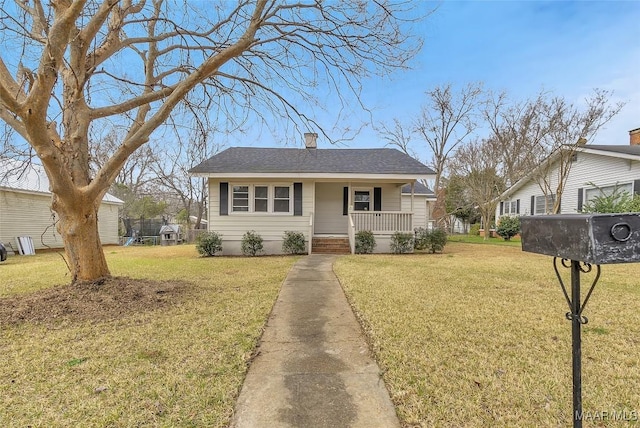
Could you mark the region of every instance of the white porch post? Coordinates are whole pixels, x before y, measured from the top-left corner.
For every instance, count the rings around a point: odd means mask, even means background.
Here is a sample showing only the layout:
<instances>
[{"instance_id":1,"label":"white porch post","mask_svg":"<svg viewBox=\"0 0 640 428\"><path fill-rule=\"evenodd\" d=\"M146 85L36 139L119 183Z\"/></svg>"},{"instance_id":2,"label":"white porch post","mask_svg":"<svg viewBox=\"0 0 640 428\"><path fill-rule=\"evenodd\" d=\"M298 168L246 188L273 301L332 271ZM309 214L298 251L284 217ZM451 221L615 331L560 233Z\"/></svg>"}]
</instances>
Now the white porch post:
<instances>
[{"instance_id":1,"label":"white porch post","mask_svg":"<svg viewBox=\"0 0 640 428\"><path fill-rule=\"evenodd\" d=\"M411 212L414 212L414 194L415 182L414 180L411 184Z\"/></svg>"}]
</instances>

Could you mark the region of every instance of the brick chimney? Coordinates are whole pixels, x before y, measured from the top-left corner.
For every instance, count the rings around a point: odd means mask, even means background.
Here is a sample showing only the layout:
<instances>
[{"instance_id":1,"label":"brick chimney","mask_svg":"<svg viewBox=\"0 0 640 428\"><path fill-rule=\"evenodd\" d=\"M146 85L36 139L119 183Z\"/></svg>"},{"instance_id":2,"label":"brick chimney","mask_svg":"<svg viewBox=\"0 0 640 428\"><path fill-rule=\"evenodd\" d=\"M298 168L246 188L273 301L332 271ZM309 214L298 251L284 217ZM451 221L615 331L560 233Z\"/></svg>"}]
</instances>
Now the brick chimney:
<instances>
[{"instance_id":1,"label":"brick chimney","mask_svg":"<svg viewBox=\"0 0 640 428\"><path fill-rule=\"evenodd\" d=\"M304 133L305 143L305 147L308 149L316 149L317 147L317 140L318 134L316 133Z\"/></svg>"},{"instance_id":2,"label":"brick chimney","mask_svg":"<svg viewBox=\"0 0 640 428\"><path fill-rule=\"evenodd\" d=\"M629 131L630 139L630 145L640 145L640 128L637 128Z\"/></svg>"}]
</instances>

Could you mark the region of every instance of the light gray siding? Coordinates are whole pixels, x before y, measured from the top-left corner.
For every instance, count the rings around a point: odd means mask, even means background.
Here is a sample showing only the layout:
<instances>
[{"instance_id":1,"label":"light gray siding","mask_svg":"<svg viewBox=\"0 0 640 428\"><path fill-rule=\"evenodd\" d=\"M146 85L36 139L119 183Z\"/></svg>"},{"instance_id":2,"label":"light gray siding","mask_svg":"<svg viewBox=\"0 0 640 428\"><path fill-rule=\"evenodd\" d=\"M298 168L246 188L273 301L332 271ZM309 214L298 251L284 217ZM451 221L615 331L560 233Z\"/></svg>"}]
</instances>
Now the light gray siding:
<instances>
[{"instance_id":1,"label":"light gray siding","mask_svg":"<svg viewBox=\"0 0 640 428\"><path fill-rule=\"evenodd\" d=\"M1 190L0 195L0 242L10 242L15 249L17 249L16 236L32 236L35 249L54 248L63 248L62 239L55 229L53 213L50 208L51 200L51 195ZM100 237L103 244L118 244L118 204L104 203L100 206L98 221Z\"/></svg>"},{"instance_id":2,"label":"light gray siding","mask_svg":"<svg viewBox=\"0 0 640 428\"><path fill-rule=\"evenodd\" d=\"M413 227L416 228L420 227L425 228L427 227L427 220L429 220L427 214L427 204L425 195L414 195L413 214L414 212L413 221ZM403 194L402 197L402 207L401 211L406 212L412 212L411 203L411 195Z\"/></svg>"},{"instance_id":3,"label":"light gray siding","mask_svg":"<svg viewBox=\"0 0 640 428\"><path fill-rule=\"evenodd\" d=\"M277 254L281 252L282 240L285 231L303 232L308 242L310 231L310 218L312 214L314 195L314 182L293 180L289 182L255 179L235 179L229 182L229 202L231 198L231 187L235 184L264 185L288 185L294 182L302 182L302 216L294 216L292 212L288 214L266 213L233 213L230 208L227 215L220 215L220 180L209 179L209 229L222 235L223 254L240 254L240 243L243 235L248 231L256 231L264 239L265 252L269 254Z\"/></svg>"}]
</instances>

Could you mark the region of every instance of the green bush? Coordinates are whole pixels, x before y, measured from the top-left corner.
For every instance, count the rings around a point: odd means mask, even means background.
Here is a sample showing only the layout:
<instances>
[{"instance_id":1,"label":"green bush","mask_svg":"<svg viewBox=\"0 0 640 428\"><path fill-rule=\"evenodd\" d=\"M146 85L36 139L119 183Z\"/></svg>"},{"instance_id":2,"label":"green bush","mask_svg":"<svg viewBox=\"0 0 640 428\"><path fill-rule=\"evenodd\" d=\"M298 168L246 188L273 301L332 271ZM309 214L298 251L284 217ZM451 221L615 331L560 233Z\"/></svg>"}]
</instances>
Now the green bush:
<instances>
[{"instance_id":1,"label":"green bush","mask_svg":"<svg viewBox=\"0 0 640 428\"><path fill-rule=\"evenodd\" d=\"M447 242L447 235L446 231L442 228L434 228L429 234L428 241L427 245L425 249L432 253L442 252Z\"/></svg>"},{"instance_id":2,"label":"green bush","mask_svg":"<svg viewBox=\"0 0 640 428\"><path fill-rule=\"evenodd\" d=\"M415 233L414 248L417 250L426 250L429 243L430 234L429 230L424 228L420 227L415 229Z\"/></svg>"},{"instance_id":3,"label":"green bush","mask_svg":"<svg viewBox=\"0 0 640 428\"><path fill-rule=\"evenodd\" d=\"M391 251L396 254L408 253L413 252L414 242L414 237L413 233L395 232L391 238Z\"/></svg>"},{"instance_id":4,"label":"green bush","mask_svg":"<svg viewBox=\"0 0 640 428\"><path fill-rule=\"evenodd\" d=\"M305 238L303 232L285 231L283 238L282 251L286 254L305 254Z\"/></svg>"},{"instance_id":5,"label":"green bush","mask_svg":"<svg viewBox=\"0 0 640 428\"><path fill-rule=\"evenodd\" d=\"M474 235L479 236L480 234L480 224L476 223L475 223L471 225L469 232L470 235Z\"/></svg>"},{"instance_id":6,"label":"green bush","mask_svg":"<svg viewBox=\"0 0 640 428\"><path fill-rule=\"evenodd\" d=\"M369 231L360 231L355 234L355 254L368 254L372 253L376 245L375 238L373 232Z\"/></svg>"},{"instance_id":7,"label":"green bush","mask_svg":"<svg viewBox=\"0 0 640 428\"><path fill-rule=\"evenodd\" d=\"M432 253L442 251L447 241L447 234L445 230L441 228L436 228L430 231L423 228L415 228L415 235L414 248L417 250L426 250Z\"/></svg>"},{"instance_id":8,"label":"green bush","mask_svg":"<svg viewBox=\"0 0 640 428\"><path fill-rule=\"evenodd\" d=\"M241 250L244 256L252 256L252 257L257 255L263 251L263 240L261 236L257 232L253 231L247 231L243 236L241 243Z\"/></svg>"},{"instance_id":9,"label":"green bush","mask_svg":"<svg viewBox=\"0 0 640 428\"><path fill-rule=\"evenodd\" d=\"M196 248L199 254L207 257L214 256L216 252L222 251L222 240L221 235L215 232L206 232L201 234L197 236L196 241Z\"/></svg>"},{"instance_id":10,"label":"green bush","mask_svg":"<svg viewBox=\"0 0 640 428\"><path fill-rule=\"evenodd\" d=\"M499 223L496 229L496 233L500 236L506 241L508 241L514 236L520 233L520 216L504 216L500 218Z\"/></svg>"}]
</instances>

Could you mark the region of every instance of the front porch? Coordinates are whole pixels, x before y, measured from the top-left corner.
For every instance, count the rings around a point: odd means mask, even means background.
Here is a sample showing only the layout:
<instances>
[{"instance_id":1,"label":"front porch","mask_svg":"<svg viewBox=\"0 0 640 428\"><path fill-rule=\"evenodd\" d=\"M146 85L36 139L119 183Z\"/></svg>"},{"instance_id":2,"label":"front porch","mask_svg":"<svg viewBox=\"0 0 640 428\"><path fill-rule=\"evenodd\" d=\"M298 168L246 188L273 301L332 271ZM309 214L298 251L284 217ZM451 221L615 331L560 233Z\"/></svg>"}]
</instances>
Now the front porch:
<instances>
[{"instance_id":1,"label":"front porch","mask_svg":"<svg viewBox=\"0 0 640 428\"><path fill-rule=\"evenodd\" d=\"M355 253L355 234L360 231L370 231L374 234L377 243L376 252L389 252L390 237L396 232L414 232L414 204L413 195L403 200L402 187L407 182L315 182L314 187L314 210L310 224L311 240L308 252Z\"/></svg>"},{"instance_id":2,"label":"front porch","mask_svg":"<svg viewBox=\"0 0 640 428\"><path fill-rule=\"evenodd\" d=\"M413 218L414 214L410 212L384 211L369 212L351 211L347 215L348 225L347 234L314 234L311 240L309 254L314 253L347 254L355 252L355 237L357 232L362 231L371 231L374 235L377 245L377 252L385 253L390 251L390 240L392 235L397 232L409 233L413 233Z\"/></svg>"}]
</instances>

